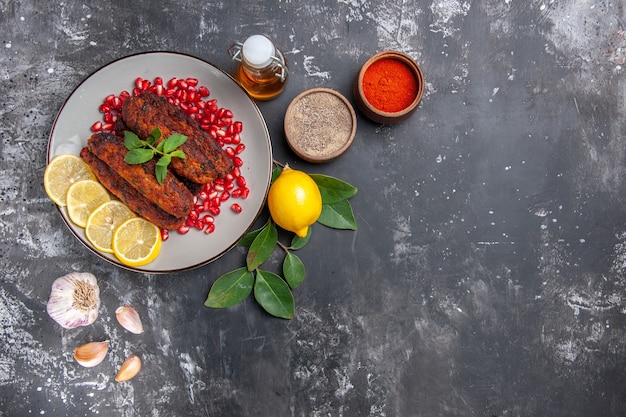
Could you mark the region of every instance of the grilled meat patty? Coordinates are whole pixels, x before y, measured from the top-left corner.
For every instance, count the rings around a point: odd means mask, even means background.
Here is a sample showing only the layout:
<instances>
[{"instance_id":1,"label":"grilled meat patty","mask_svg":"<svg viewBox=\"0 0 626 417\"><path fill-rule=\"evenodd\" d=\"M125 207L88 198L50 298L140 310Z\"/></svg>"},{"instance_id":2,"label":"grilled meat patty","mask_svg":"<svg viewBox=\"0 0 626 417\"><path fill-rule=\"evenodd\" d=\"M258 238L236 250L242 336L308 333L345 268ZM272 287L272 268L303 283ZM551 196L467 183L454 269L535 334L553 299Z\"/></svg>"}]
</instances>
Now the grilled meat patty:
<instances>
[{"instance_id":1,"label":"grilled meat patty","mask_svg":"<svg viewBox=\"0 0 626 417\"><path fill-rule=\"evenodd\" d=\"M128 152L121 138L106 132L99 132L92 135L87 142L88 149L99 159L122 178L133 188L143 195L147 200L154 203L162 210L176 218L185 217L193 208L193 194L173 175L166 175L163 184L158 183L155 174L155 159L142 164L129 164L124 161L124 156Z\"/></svg>"},{"instance_id":2,"label":"grilled meat patty","mask_svg":"<svg viewBox=\"0 0 626 417\"><path fill-rule=\"evenodd\" d=\"M139 96L128 97L125 101L122 110L122 115L124 122L129 129L143 139L147 138L155 128L159 128L163 139L174 133L179 133L188 137L187 141L180 147L186 155L186 159L173 158L170 166L177 175L199 184L205 184L227 175L233 167L232 161L214 139L205 131L201 127L198 122L186 114L177 106L168 102L165 98L148 91L142 91Z\"/></svg>"},{"instance_id":3,"label":"grilled meat patty","mask_svg":"<svg viewBox=\"0 0 626 417\"><path fill-rule=\"evenodd\" d=\"M122 201L126 203L129 208L139 216L151 222L160 228L171 230L176 229L185 223L185 219L181 217L177 218L159 208L155 203L149 200L142 194L125 180L108 165L103 161L98 158L86 147L81 151L81 157L91 168L100 183L114 195Z\"/></svg>"}]
</instances>

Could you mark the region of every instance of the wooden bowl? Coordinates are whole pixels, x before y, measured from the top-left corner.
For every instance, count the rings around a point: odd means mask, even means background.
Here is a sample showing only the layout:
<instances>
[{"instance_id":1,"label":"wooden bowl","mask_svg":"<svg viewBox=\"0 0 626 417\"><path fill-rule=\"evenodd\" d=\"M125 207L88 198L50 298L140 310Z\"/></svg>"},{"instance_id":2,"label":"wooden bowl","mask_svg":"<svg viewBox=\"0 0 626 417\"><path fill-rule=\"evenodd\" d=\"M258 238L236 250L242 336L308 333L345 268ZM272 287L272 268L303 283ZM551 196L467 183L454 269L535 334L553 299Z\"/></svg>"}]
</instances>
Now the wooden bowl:
<instances>
[{"instance_id":1,"label":"wooden bowl","mask_svg":"<svg viewBox=\"0 0 626 417\"><path fill-rule=\"evenodd\" d=\"M401 52L388 50L379 53L371 57L364 63L355 79L353 87L354 100L360 111L372 121L383 124L393 124L406 120L417 108L422 98L424 91L424 78L420 66L408 55ZM375 64L379 65L382 60L390 60L394 65L398 65L402 72L408 73L397 79L382 77L373 79L364 87L364 79L366 72ZM398 89L398 93L402 91L403 104L401 108L394 107L395 102L386 103L385 99L393 95L390 89L391 84L403 85L409 83L417 88L414 90L407 88ZM368 92L371 99L368 99Z\"/></svg>"},{"instance_id":2,"label":"wooden bowl","mask_svg":"<svg viewBox=\"0 0 626 417\"><path fill-rule=\"evenodd\" d=\"M284 120L284 128L286 139L293 152L306 161L314 163L320 163L327 162L340 156L352 145L356 132L356 114L350 102L342 95L336 91L326 88L314 88L305 91L296 96L287 108Z\"/></svg>"}]
</instances>

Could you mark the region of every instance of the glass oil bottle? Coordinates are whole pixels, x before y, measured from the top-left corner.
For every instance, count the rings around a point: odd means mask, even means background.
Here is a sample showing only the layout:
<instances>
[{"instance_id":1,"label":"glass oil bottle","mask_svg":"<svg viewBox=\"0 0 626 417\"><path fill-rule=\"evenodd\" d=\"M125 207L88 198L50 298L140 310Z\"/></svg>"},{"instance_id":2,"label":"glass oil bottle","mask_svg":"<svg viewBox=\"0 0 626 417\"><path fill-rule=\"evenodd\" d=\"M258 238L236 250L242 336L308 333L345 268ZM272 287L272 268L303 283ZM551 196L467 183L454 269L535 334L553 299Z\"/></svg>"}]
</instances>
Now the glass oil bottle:
<instances>
[{"instance_id":1,"label":"glass oil bottle","mask_svg":"<svg viewBox=\"0 0 626 417\"><path fill-rule=\"evenodd\" d=\"M251 35L244 43L236 42L228 50L231 59L238 62L237 67L232 76L252 98L259 100L269 100L282 93L285 88L288 75L288 67L283 53L276 47L270 39L262 35Z\"/></svg>"}]
</instances>

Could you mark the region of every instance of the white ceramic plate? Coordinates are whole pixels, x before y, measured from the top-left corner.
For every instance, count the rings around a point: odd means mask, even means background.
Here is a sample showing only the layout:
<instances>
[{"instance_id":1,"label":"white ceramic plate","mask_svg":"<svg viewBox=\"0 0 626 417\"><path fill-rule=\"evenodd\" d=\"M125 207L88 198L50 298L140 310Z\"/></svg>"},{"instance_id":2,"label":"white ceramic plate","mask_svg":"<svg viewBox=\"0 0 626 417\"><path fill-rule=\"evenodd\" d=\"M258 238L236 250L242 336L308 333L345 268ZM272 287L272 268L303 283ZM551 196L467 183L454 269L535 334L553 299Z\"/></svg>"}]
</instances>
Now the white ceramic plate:
<instances>
[{"instance_id":1,"label":"white ceramic plate","mask_svg":"<svg viewBox=\"0 0 626 417\"><path fill-rule=\"evenodd\" d=\"M264 206L271 179L272 163L272 153L270 137L265 121L258 107L228 74L209 63L185 54L166 52L151 52L129 56L115 61L99 69L83 81L66 100L56 118L50 135L47 153L48 161L57 154L68 153L79 154L92 133L90 129L94 122L103 118L98 109L104 98L110 94L119 94L122 90L132 91L137 76L151 81L158 76L166 81L173 77L182 78L193 77L210 90L210 98L217 98L218 106L230 109L234 114L233 119L243 122L242 142L246 147L241 156L245 164L240 169L246 179L250 194L247 199L229 199L216 218L216 231L209 235L194 229L183 235L170 231L169 239L163 243L160 255L150 264L137 268L129 268L123 265L113 255L99 252L87 241L83 229L74 225L68 218L65 208L59 208L59 212L72 233L94 253L116 265L139 272L162 273L185 270L206 264L218 258L234 246L253 224ZM237 215L228 208L234 202L240 203L243 211Z\"/></svg>"}]
</instances>

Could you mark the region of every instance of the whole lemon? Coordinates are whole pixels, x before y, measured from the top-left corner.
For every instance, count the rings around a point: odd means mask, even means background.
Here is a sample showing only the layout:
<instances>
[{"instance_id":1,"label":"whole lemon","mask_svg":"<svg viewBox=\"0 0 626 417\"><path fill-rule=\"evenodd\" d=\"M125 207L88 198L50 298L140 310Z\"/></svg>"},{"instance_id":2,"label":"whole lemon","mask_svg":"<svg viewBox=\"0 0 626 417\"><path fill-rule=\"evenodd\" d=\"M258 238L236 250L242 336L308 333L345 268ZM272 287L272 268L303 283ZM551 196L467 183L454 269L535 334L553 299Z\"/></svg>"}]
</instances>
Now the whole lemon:
<instances>
[{"instance_id":1,"label":"whole lemon","mask_svg":"<svg viewBox=\"0 0 626 417\"><path fill-rule=\"evenodd\" d=\"M300 237L306 237L309 226L316 222L320 215L322 210L322 201L320 192L318 187L314 180L307 174L301 171L292 169L286 166L270 188L268 196L268 207L272 218L277 225L284 229L295 233Z\"/></svg>"}]
</instances>

